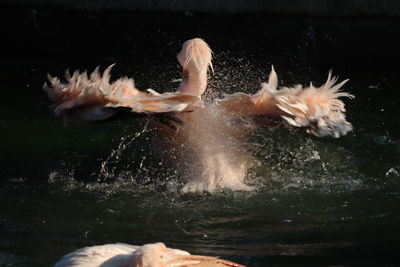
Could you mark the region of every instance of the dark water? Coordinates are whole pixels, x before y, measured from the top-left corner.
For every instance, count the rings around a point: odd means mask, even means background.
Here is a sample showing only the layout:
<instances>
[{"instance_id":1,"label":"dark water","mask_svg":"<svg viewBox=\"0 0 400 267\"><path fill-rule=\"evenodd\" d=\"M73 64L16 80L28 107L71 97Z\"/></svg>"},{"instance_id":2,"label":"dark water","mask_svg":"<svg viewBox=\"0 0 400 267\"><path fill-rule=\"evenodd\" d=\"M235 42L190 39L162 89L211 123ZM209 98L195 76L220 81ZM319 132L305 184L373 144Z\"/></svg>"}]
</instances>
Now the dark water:
<instances>
[{"instance_id":1,"label":"dark water","mask_svg":"<svg viewBox=\"0 0 400 267\"><path fill-rule=\"evenodd\" d=\"M27 9L4 7L1 11L2 61L0 73L1 106L0 131L0 266L49 266L64 254L79 247L114 242L141 244L159 241L198 254L217 255L251 266L397 266L400 238L400 133L398 87L399 75L400 41L394 40L400 31L399 19L330 19L270 16L265 14L230 16L184 13L133 13L123 12L95 13L53 9ZM175 57L183 40L195 37L203 37L215 51L215 74L211 76L209 97L235 91L255 92L266 78L272 63L284 84L322 82L331 68L342 77L352 79L345 88L357 98L346 102L348 117L356 130L341 139L321 139L283 127L261 131L248 139L248 149L256 156L247 178L258 187L251 193L223 191L212 195L180 195L181 181L170 168L157 160L148 146L152 133L143 119L115 121L83 126L65 127L48 111L49 102L41 89L47 72L60 76L66 68L92 69L98 65L104 66L116 62L114 77L125 75L134 77L138 88L151 88L161 91L173 90L177 84L170 81L180 76Z\"/></svg>"}]
</instances>

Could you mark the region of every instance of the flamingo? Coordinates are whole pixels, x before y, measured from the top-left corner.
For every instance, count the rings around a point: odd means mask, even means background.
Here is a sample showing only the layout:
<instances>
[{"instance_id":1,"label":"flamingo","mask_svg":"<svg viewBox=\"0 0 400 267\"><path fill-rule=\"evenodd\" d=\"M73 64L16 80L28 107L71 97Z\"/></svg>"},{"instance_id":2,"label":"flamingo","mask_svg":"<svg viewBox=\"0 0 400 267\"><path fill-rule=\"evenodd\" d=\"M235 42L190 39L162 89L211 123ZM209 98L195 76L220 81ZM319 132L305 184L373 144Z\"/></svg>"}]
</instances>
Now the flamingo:
<instances>
[{"instance_id":1,"label":"flamingo","mask_svg":"<svg viewBox=\"0 0 400 267\"><path fill-rule=\"evenodd\" d=\"M145 92L138 90L131 78L122 78L110 83L110 72L113 64L101 74L97 68L89 77L86 72L80 73L76 71L72 76L66 71L66 83L55 77L48 76L50 85L45 84L44 89L55 103L53 106L54 114L63 118L65 122L81 121L85 122L105 120L121 112L132 114L148 114L154 117L170 113L171 122L166 125L153 123L159 137L172 148L168 151L181 151L177 154L180 159L177 165L185 166L185 172L190 174L187 183L182 187L182 192L212 192L218 189L245 190L252 190L252 187L244 183L247 168L251 159L241 141L248 134L261 126L259 118L274 118L294 127L304 128L309 133L319 137L331 136L336 138L345 135L352 130L352 125L345 118L345 106L341 98L355 96L341 90L347 79L337 83L338 79L329 72L327 80L323 85L316 87L311 83L306 87L299 85L291 87L279 87L277 74L273 65L267 82L261 84L261 88L254 95L240 92L229 95L207 104L201 98L206 89L209 70L214 71L212 63L212 51L206 42L198 37L185 42L177 57L183 71L181 83L176 92L159 93L152 89ZM261 124L267 124L267 119L261 120Z\"/></svg>"},{"instance_id":2,"label":"flamingo","mask_svg":"<svg viewBox=\"0 0 400 267\"><path fill-rule=\"evenodd\" d=\"M167 248L163 243L158 243L148 244L141 246L136 246L120 243L108 244L82 248L72 252L61 258L53 267L143 267L221 267L225 266L236 267L245 267L245 266L229 261L213 257L192 255L183 250Z\"/></svg>"}]
</instances>

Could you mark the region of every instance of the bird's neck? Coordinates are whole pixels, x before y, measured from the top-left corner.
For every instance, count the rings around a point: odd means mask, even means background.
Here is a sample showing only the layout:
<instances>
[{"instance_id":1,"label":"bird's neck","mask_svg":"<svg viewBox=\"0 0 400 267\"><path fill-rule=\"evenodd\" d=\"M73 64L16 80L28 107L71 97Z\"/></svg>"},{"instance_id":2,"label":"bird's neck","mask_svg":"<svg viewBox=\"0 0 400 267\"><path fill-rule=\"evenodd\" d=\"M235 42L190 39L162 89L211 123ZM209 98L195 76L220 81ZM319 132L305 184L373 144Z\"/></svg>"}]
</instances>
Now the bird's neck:
<instances>
[{"instance_id":1,"label":"bird's neck","mask_svg":"<svg viewBox=\"0 0 400 267\"><path fill-rule=\"evenodd\" d=\"M200 97L204 92L207 86L207 70L196 72L191 71L190 74L188 71L184 70L183 76L183 80L178 90L182 93L196 95Z\"/></svg>"}]
</instances>

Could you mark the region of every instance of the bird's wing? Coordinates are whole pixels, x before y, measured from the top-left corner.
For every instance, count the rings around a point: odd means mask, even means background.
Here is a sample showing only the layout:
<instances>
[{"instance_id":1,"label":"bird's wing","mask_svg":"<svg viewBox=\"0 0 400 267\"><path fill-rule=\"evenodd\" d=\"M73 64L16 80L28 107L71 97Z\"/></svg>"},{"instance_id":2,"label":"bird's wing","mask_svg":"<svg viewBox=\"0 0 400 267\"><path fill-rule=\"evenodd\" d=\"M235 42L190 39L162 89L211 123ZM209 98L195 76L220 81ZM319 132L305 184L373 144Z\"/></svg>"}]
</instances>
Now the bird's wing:
<instances>
[{"instance_id":1,"label":"bird's wing","mask_svg":"<svg viewBox=\"0 0 400 267\"><path fill-rule=\"evenodd\" d=\"M354 96L346 92L341 91L342 87L348 80L337 83L337 77L333 77L330 71L327 80L321 87L314 87L312 84L304 89L300 84L292 88L286 87L277 90L277 76L273 68L270 75L269 82L262 84L262 89L254 95L250 95L242 93L237 93L226 97L217 103L222 106L230 112L235 112L241 115L262 115L281 118L291 126L307 128L307 131L317 136L329 136L338 137L346 134L352 130L352 124L346 121L345 114L345 107L343 102L340 98L345 97L354 98Z\"/></svg>"},{"instance_id":2,"label":"bird's wing","mask_svg":"<svg viewBox=\"0 0 400 267\"><path fill-rule=\"evenodd\" d=\"M201 100L198 96L191 95L178 92L174 93L167 93L159 94L152 90L148 93L140 91L135 88L133 79L124 77L110 83L110 72L113 65L111 65L101 74L97 68L88 76L86 72L80 73L76 70L72 76L67 71L65 75L66 82L62 82L59 78L49 76L49 85L45 84L43 88L54 102L53 108L55 115L61 116L67 121L97 121L104 120L120 112L141 113L147 114L173 112L180 112Z\"/></svg>"}]
</instances>

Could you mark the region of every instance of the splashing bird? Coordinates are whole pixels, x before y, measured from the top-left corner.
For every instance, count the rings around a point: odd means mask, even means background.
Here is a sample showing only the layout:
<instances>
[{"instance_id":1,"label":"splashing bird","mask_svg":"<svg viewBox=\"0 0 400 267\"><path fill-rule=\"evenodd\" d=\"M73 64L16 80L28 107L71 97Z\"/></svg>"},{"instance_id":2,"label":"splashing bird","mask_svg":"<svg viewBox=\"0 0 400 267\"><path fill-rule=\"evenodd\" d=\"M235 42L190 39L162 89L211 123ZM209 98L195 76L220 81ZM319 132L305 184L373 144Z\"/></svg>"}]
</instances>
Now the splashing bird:
<instances>
[{"instance_id":1,"label":"splashing bird","mask_svg":"<svg viewBox=\"0 0 400 267\"><path fill-rule=\"evenodd\" d=\"M169 151L178 151L179 162L177 166L184 166L184 173L188 178L182 189L183 192L212 192L218 189L250 190L253 188L244 183L250 157L245 148L242 141L245 136L268 123L267 118L274 118L294 127L304 128L309 133L319 137L327 136L338 137L345 135L352 130L352 125L345 119L345 107L341 97L354 98L351 94L340 90L347 80L337 83L338 79L330 71L326 83L316 88L312 83L306 87L299 85L292 87L279 87L277 71L272 67L267 83L262 83L260 88L254 95L240 92L227 95L221 99L205 103L201 98L206 89L209 70L214 71L212 63L212 51L204 40L197 38L185 41L177 57L183 71L183 79L176 92L159 93L151 89L144 92L136 88L133 79L124 77L110 83L110 72L113 64L101 74L98 68L89 76L84 72L75 71L72 76L66 71L66 82L61 82L59 78L49 76L49 85L45 84L44 89L55 103L52 107L55 115L63 118L66 123L77 121L83 122L102 121L121 113L133 114L144 114L160 118L153 125L158 132L157 136L169 147ZM163 153L167 157L172 153ZM259 117L266 118L260 121Z\"/></svg>"}]
</instances>

